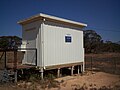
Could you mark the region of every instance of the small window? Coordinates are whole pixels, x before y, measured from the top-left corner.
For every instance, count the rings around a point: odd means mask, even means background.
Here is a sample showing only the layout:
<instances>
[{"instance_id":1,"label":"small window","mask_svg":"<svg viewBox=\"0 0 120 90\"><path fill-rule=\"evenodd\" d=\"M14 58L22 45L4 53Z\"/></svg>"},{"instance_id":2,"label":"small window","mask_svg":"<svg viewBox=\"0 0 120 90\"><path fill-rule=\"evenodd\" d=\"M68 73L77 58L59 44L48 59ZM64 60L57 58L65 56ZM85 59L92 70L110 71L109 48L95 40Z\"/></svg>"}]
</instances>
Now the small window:
<instances>
[{"instance_id":1,"label":"small window","mask_svg":"<svg viewBox=\"0 0 120 90\"><path fill-rule=\"evenodd\" d=\"M72 39L71 36L65 36L65 42L70 43L73 41L70 39Z\"/></svg>"}]
</instances>

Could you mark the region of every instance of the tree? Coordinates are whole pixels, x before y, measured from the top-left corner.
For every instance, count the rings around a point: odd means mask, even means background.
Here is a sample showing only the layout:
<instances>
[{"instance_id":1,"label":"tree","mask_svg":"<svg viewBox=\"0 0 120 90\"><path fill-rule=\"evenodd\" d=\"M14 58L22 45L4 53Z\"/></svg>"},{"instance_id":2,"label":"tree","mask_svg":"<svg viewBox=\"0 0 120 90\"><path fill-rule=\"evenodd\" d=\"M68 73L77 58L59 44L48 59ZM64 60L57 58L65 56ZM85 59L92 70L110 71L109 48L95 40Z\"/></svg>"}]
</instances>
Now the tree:
<instances>
[{"instance_id":1,"label":"tree","mask_svg":"<svg viewBox=\"0 0 120 90\"><path fill-rule=\"evenodd\" d=\"M88 30L84 31L84 41L85 53L95 53L110 52L120 52L120 44L114 43L111 41L109 41L103 42L102 37L93 30Z\"/></svg>"},{"instance_id":2,"label":"tree","mask_svg":"<svg viewBox=\"0 0 120 90\"><path fill-rule=\"evenodd\" d=\"M7 38L3 37L1 38L0 39L0 48L6 48L8 46L9 42Z\"/></svg>"},{"instance_id":3,"label":"tree","mask_svg":"<svg viewBox=\"0 0 120 90\"><path fill-rule=\"evenodd\" d=\"M15 46L18 47L20 44L21 46L22 39L17 36L1 36L0 39L0 49L1 49L5 48L3 49L7 48L11 48Z\"/></svg>"},{"instance_id":4,"label":"tree","mask_svg":"<svg viewBox=\"0 0 120 90\"><path fill-rule=\"evenodd\" d=\"M107 42L103 43L102 51L105 52L120 52L120 45L116 43L114 43L111 41L105 41Z\"/></svg>"},{"instance_id":5,"label":"tree","mask_svg":"<svg viewBox=\"0 0 120 90\"><path fill-rule=\"evenodd\" d=\"M93 30L85 30L84 33L84 38L85 52L88 53L96 53L100 52L99 47L100 49L101 43L103 43L102 37Z\"/></svg>"}]
</instances>

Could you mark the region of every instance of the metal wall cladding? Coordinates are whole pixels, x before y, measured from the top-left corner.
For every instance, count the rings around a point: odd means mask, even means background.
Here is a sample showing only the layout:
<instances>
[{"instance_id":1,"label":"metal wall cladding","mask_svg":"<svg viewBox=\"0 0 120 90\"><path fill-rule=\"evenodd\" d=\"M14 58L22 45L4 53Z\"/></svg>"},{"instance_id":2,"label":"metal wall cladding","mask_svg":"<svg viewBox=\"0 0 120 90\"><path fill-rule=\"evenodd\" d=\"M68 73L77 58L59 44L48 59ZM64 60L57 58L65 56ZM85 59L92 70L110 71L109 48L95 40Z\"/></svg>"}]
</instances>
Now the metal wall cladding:
<instances>
[{"instance_id":1,"label":"metal wall cladding","mask_svg":"<svg viewBox=\"0 0 120 90\"><path fill-rule=\"evenodd\" d=\"M51 22L46 22L43 27L44 35L44 44L43 51L44 49L44 53L43 57L44 55L43 62L44 66L58 65L62 64L66 64L79 62L83 62L84 60L84 56L83 39L83 31L80 30L80 28L76 28L66 25L59 24ZM71 36L71 42L65 42L65 36Z\"/></svg>"},{"instance_id":2,"label":"metal wall cladding","mask_svg":"<svg viewBox=\"0 0 120 90\"><path fill-rule=\"evenodd\" d=\"M43 24L42 21L37 21L35 22L29 23L25 25L22 27L23 33L23 41L26 45L25 44L26 48L37 48L37 66L43 67L48 66L54 65L67 64L79 62L84 62L84 56L83 39L83 31L81 31L81 28L73 27L69 25L60 24L52 22L45 21ZM33 57L33 54L29 53L32 55L28 55L28 53L25 53L24 58L22 62L24 64L34 64L32 60L28 60L28 59ZM67 38L71 37L71 42L65 42L65 36L70 36ZM69 39L68 41L70 41Z\"/></svg>"}]
</instances>

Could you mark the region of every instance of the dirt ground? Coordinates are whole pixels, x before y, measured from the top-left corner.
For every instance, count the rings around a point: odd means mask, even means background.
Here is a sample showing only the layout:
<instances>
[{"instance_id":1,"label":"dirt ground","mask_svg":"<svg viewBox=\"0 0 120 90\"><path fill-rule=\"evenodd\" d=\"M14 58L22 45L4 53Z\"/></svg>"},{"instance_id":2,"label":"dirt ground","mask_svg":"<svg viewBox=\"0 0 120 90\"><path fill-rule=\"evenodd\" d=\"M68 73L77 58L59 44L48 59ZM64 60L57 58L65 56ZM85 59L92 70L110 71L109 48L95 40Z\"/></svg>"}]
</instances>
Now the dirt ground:
<instances>
[{"instance_id":1,"label":"dirt ground","mask_svg":"<svg viewBox=\"0 0 120 90\"><path fill-rule=\"evenodd\" d=\"M91 73L91 71L86 71L84 75L77 75L77 74L73 76L66 76L52 80L49 81L48 79L47 81L40 83L42 82L38 80L36 81L20 81L16 84L11 83L3 84L0 83L0 90L120 90L120 74L116 75L115 74L105 73L106 70L99 70L99 72L95 72ZM110 59L111 61L112 59L109 58L114 57L119 57L120 55L120 53L105 53L104 55L102 54L88 54L85 56L92 56L94 60L93 59L94 63L93 61L93 68L96 68L96 66L101 66L102 64L107 70L108 71L110 69L112 71L116 70L116 68L114 70L114 62L112 63L113 67L111 66L113 69L110 68L111 63L107 62L105 62L105 61ZM100 64L95 63L95 62L96 56L98 60L99 57L100 59ZM116 86L119 88L115 89L106 89L105 87L111 88L115 87ZM120 72L119 66L116 72ZM117 63L116 67L119 65L119 64L120 63L116 62ZM103 58L108 58L104 60L103 59ZM102 87L103 87L103 89L99 89ZM2 62L0 65L1 66L2 66ZM104 71L105 72L100 72L100 71ZM94 64L96 65L95 67ZM103 61L101 61L102 59ZM107 67L109 68L106 68Z\"/></svg>"},{"instance_id":2,"label":"dirt ground","mask_svg":"<svg viewBox=\"0 0 120 90\"><path fill-rule=\"evenodd\" d=\"M86 90L88 87L88 90L92 87L94 87L99 88L103 86L110 87L108 86L112 87L117 84L118 85L119 84L120 86L120 76L119 75L115 75L102 72L93 72L95 73L88 72L87 74L82 76L78 75L76 76L64 77L64 78L68 78L68 80L66 79L64 83L61 84L61 90L74 90L75 88L79 88L83 86L83 87L87 87ZM56 79L59 81L63 79L63 78L58 78L60 79Z\"/></svg>"},{"instance_id":3,"label":"dirt ground","mask_svg":"<svg viewBox=\"0 0 120 90\"><path fill-rule=\"evenodd\" d=\"M115 86L116 85L120 87L120 75L115 75L107 73L101 72L95 72L91 73L90 71L86 73L83 75L81 75L67 76L55 79L55 81L59 82L59 83L58 87L52 88L54 87L50 88L49 89L47 85L46 85L47 87L43 88L41 88L41 84L30 82L18 82L17 85L12 84L0 85L0 90L97 90L95 89L89 89L92 88L99 88L105 86L111 88ZM86 88L84 89L80 89L81 87ZM100 89L103 90L107 90L105 89ZM118 90L120 89L116 89L114 90ZM47 84L49 83L45 83Z\"/></svg>"}]
</instances>

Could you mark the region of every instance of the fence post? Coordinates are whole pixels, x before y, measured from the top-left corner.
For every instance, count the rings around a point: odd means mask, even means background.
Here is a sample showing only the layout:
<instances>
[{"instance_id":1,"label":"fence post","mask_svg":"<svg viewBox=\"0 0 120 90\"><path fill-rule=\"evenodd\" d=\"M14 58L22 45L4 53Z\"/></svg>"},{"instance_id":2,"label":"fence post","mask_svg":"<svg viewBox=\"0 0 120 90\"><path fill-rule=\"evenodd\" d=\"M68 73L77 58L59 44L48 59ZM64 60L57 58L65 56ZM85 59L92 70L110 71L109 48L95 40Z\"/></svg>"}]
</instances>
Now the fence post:
<instances>
[{"instance_id":1,"label":"fence post","mask_svg":"<svg viewBox=\"0 0 120 90\"><path fill-rule=\"evenodd\" d=\"M18 68L17 67L17 49L14 49L14 69Z\"/></svg>"},{"instance_id":2,"label":"fence post","mask_svg":"<svg viewBox=\"0 0 120 90\"><path fill-rule=\"evenodd\" d=\"M15 47L14 52L14 75L15 83L17 83L17 49Z\"/></svg>"},{"instance_id":3,"label":"fence post","mask_svg":"<svg viewBox=\"0 0 120 90\"><path fill-rule=\"evenodd\" d=\"M86 62L86 55L85 58L84 63L85 65L85 72L87 67L86 66L87 65Z\"/></svg>"},{"instance_id":4,"label":"fence post","mask_svg":"<svg viewBox=\"0 0 120 90\"><path fill-rule=\"evenodd\" d=\"M93 59L91 55L91 71L92 73L93 71L93 60L92 59Z\"/></svg>"},{"instance_id":5,"label":"fence post","mask_svg":"<svg viewBox=\"0 0 120 90\"><path fill-rule=\"evenodd\" d=\"M6 57L6 49L5 52L5 69L7 67L6 62L7 64Z\"/></svg>"},{"instance_id":6,"label":"fence post","mask_svg":"<svg viewBox=\"0 0 120 90\"><path fill-rule=\"evenodd\" d=\"M116 65L117 67L116 63L117 65L116 60L116 59L115 57L114 62L115 65L114 70L115 68L114 73L116 73L116 67L117 69Z\"/></svg>"}]
</instances>

